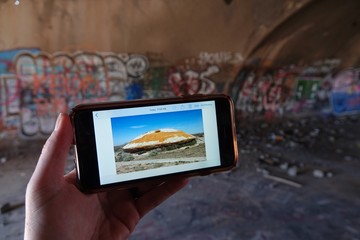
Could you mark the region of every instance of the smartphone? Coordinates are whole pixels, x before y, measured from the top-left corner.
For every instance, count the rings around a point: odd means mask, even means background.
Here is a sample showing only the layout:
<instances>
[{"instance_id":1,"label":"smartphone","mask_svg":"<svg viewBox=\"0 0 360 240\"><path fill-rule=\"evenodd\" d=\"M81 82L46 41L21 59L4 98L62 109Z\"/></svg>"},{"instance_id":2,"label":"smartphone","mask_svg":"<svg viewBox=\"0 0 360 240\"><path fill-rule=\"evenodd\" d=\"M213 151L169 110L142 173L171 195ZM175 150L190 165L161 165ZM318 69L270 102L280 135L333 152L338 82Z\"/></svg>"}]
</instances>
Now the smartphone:
<instances>
[{"instance_id":1,"label":"smartphone","mask_svg":"<svg viewBox=\"0 0 360 240\"><path fill-rule=\"evenodd\" d=\"M238 158L233 102L229 96L220 94L212 95L198 95L161 99L153 99L87 104L82 104L73 108L70 115L74 132L74 139L76 156L75 161L79 188L85 192L96 192L116 188L128 188L133 187L145 181L164 181L172 177L181 175L188 176L205 175L217 172L229 170L236 166Z\"/></svg>"}]
</instances>

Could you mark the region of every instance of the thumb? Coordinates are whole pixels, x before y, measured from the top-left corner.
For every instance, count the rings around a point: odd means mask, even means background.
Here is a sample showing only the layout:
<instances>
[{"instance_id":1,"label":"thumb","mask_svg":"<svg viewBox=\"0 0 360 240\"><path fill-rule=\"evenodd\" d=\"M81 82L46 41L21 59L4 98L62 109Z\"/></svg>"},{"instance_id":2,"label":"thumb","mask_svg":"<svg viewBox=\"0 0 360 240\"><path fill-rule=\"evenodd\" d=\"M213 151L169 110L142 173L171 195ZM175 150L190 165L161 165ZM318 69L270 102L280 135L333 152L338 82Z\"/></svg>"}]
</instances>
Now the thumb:
<instances>
[{"instance_id":1,"label":"thumb","mask_svg":"<svg viewBox=\"0 0 360 240\"><path fill-rule=\"evenodd\" d=\"M68 115L61 113L58 117L56 122L55 129L46 142L44 146L40 156L36 167L32 177L31 182L37 187L42 187L47 185L55 188L58 187L63 179L64 171L70 148L72 143L73 137L73 133L69 117Z\"/></svg>"}]
</instances>

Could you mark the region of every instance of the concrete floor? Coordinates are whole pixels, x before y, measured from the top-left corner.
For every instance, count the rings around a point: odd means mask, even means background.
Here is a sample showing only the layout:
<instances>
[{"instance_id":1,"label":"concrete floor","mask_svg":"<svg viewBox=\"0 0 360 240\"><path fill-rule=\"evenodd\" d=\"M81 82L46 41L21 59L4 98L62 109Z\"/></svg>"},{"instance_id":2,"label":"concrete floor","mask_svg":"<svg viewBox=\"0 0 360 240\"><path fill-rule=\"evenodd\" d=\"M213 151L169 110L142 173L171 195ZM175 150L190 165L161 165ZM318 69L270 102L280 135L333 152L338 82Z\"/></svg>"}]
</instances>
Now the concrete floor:
<instances>
[{"instance_id":1,"label":"concrete floor","mask_svg":"<svg viewBox=\"0 0 360 240\"><path fill-rule=\"evenodd\" d=\"M267 123L261 122L238 125L240 158L239 165L234 171L203 177L192 178L188 186L150 213L142 220L130 239L183 239L255 239L360 239L360 121L359 116L338 118L306 118L299 120L285 120L279 123ZM8 202L13 204L23 202L26 183L35 165L37 158L36 152L41 150L41 144L34 144L30 152L29 147L20 148L16 156L8 157L0 165L0 206ZM0 239L22 239L24 214L24 208L20 207L0 215Z\"/></svg>"}]
</instances>

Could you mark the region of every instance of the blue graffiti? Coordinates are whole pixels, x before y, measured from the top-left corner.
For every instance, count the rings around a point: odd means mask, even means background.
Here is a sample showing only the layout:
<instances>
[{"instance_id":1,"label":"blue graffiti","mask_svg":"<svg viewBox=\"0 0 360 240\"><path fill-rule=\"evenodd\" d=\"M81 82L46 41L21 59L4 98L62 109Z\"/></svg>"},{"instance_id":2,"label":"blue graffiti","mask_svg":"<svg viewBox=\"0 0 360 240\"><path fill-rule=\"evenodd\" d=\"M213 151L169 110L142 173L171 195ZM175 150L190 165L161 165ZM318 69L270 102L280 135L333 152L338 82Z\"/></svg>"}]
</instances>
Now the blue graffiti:
<instances>
[{"instance_id":1,"label":"blue graffiti","mask_svg":"<svg viewBox=\"0 0 360 240\"><path fill-rule=\"evenodd\" d=\"M141 99L143 96L143 88L141 84L135 82L126 87L126 100Z\"/></svg>"},{"instance_id":2,"label":"blue graffiti","mask_svg":"<svg viewBox=\"0 0 360 240\"><path fill-rule=\"evenodd\" d=\"M356 112L360 111L360 93L349 94L344 92L334 92L336 93L332 93L332 97L331 100L334 113L337 114L349 113Z\"/></svg>"},{"instance_id":3,"label":"blue graffiti","mask_svg":"<svg viewBox=\"0 0 360 240\"><path fill-rule=\"evenodd\" d=\"M31 53L33 54L40 53L40 49L38 48L20 48L16 49L8 50L4 51L0 51L0 74L5 74L9 73L14 72L13 66L16 56L22 53Z\"/></svg>"}]
</instances>

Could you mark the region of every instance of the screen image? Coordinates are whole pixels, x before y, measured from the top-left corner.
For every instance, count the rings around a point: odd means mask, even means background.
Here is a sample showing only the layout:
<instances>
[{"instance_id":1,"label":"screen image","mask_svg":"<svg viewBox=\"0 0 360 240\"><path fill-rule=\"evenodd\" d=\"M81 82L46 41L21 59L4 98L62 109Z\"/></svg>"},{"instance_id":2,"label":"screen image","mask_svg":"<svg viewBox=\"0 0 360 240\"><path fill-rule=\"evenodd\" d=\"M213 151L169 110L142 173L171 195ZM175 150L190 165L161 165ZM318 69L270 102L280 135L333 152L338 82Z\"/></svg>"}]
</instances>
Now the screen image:
<instances>
[{"instance_id":1,"label":"screen image","mask_svg":"<svg viewBox=\"0 0 360 240\"><path fill-rule=\"evenodd\" d=\"M202 111L198 109L184 111L142 115L112 118L111 121L114 146L114 150L117 174L146 170L155 168L173 166L197 162L206 160L206 156L203 126Z\"/></svg>"},{"instance_id":2,"label":"screen image","mask_svg":"<svg viewBox=\"0 0 360 240\"><path fill-rule=\"evenodd\" d=\"M100 184L106 184L187 171L217 166L221 165L217 128L215 101L196 102L173 104L95 111L93 113L93 118L100 180Z\"/></svg>"}]
</instances>

